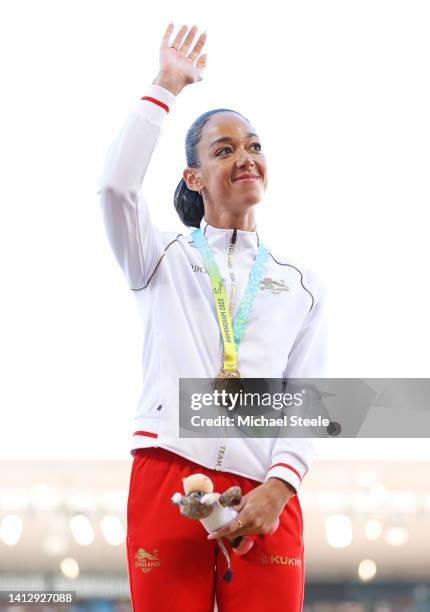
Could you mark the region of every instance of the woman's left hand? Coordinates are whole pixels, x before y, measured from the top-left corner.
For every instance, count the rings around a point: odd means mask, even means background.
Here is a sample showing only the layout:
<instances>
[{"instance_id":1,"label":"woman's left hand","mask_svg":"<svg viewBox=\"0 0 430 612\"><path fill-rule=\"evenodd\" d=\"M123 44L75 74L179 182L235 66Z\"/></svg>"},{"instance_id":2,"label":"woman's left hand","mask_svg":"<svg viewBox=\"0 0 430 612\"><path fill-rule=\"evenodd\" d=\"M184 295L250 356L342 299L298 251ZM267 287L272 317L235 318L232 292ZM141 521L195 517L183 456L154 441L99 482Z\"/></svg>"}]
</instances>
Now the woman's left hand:
<instances>
[{"instance_id":1,"label":"woman's left hand","mask_svg":"<svg viewBox=\"0 0 430 612\"><path fill-rule=\"evenodd\" d=\"M216 531L210 533L207 539L214 539L222 537L226 537L231 540L243 535L262 534L268 533L271 527L280 514L290 498L294 493L294 489L285 482L277 478L270 478L264 483L258 486L245 495L237 506L233 507L238 511L237 517ZM240 527L239 520L243 527Z\"/></svg>"}]
</instances>

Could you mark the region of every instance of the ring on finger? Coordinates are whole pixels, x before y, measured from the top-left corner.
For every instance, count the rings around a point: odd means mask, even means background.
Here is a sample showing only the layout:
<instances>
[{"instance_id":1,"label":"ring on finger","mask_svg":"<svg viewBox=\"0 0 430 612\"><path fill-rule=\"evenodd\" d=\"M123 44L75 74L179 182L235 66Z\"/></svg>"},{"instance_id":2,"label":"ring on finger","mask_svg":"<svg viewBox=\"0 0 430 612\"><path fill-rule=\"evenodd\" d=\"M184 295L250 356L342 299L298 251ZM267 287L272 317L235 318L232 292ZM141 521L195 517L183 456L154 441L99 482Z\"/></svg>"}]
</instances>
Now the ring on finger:
<instances>
[{"instance_id":1,"label":"ring on finger","mask_svg":"<svg viewBox=\"0 0 430 612\"><path fill-rule=\"evenodd\" d=\"M241 527L242 529L244 525L243 524L241 520L237 518L235 518L235 520L238 524L240 530Z\"/></svg>"}]
</instances>

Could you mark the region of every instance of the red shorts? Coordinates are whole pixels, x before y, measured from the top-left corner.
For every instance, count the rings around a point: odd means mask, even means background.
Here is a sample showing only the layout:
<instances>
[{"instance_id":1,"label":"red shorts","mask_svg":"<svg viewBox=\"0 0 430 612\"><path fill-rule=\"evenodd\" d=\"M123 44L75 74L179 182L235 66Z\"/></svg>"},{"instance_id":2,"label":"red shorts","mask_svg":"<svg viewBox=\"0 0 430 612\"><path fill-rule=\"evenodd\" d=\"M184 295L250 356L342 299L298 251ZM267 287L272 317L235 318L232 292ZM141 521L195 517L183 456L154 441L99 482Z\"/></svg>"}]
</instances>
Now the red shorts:
<instances>
[{"instance_id":1,"label":"red shorts","mask_svg":"<svg viewBox=\"0 0 430 612\"><path fill-rule=\"evenodd\" d=\"M171 497L176 491L183 492L182 479L194 473L203 473L212 478L215 492L221 492L234 485L240 486L244 494L262 483L235 474L208 469L162 448L151 447L137 450L132 464L127 511L127 546L128 572L133 612L213 612L215 597L220 612L298 612L302 610L304 582L303 527L300 504L297 495L291 498L281 514L279 527L273 535L256 535L254 547L244 557L233 553L229 542L223 538L230 555L233 577L229 583L221 579L227 567L226 560L215 540L207 540L207 532L200 522L181 515L178 507L171 502Z\"/></svg>"}]
</instances>

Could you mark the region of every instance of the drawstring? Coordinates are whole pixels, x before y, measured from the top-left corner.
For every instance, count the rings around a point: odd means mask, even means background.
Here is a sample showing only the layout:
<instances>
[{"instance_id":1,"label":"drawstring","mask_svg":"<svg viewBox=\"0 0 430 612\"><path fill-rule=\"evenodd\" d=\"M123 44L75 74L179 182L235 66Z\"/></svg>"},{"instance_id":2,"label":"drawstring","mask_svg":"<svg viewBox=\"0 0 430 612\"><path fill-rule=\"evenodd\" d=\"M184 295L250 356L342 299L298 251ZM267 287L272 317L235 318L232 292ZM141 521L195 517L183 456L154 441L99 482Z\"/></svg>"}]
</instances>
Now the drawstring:
<instances>
[{"instance_id":1,"label":"drawstring","mask_svg":"<svg viewBox=\"0 0 430 612\"><path fill-rule=\"evenodd\" d=\"M228 552L221 538L217 538L217 542L220 548L223 553L227 563L227 569L223 575L222 578L224 581L229 582L231 581L233 574L232 569L231 571L230 557Z\"/></svg>"}]
</instances>

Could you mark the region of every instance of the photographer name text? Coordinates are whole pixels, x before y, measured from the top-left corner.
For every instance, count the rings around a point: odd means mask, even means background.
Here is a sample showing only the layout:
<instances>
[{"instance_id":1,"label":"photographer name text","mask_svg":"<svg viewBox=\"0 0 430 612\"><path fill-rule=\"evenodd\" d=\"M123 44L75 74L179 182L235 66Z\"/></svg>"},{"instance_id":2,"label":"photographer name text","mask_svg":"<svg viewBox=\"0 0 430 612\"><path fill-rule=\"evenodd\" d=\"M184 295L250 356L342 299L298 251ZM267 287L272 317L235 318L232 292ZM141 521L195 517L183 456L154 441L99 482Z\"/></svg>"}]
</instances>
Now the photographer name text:
<instances>
[{"instance_id":1,"label":"photographer name text","mask_svg":"<svg viewBox=\"0 0 430 612\"><path fill-rule=\"evenodd\" d=\"M250 415L242 416L237 414L235 418L224 415L220 415L214 418L204 417L197 415L193 415L190 420L193 427L264 427L326 427L330 425L330 420L321 416L313 418L307 418L295 415L290 416L286 415L282 417L274 418L262 416L254 416Z\"/></svg>"}]
</instances>

